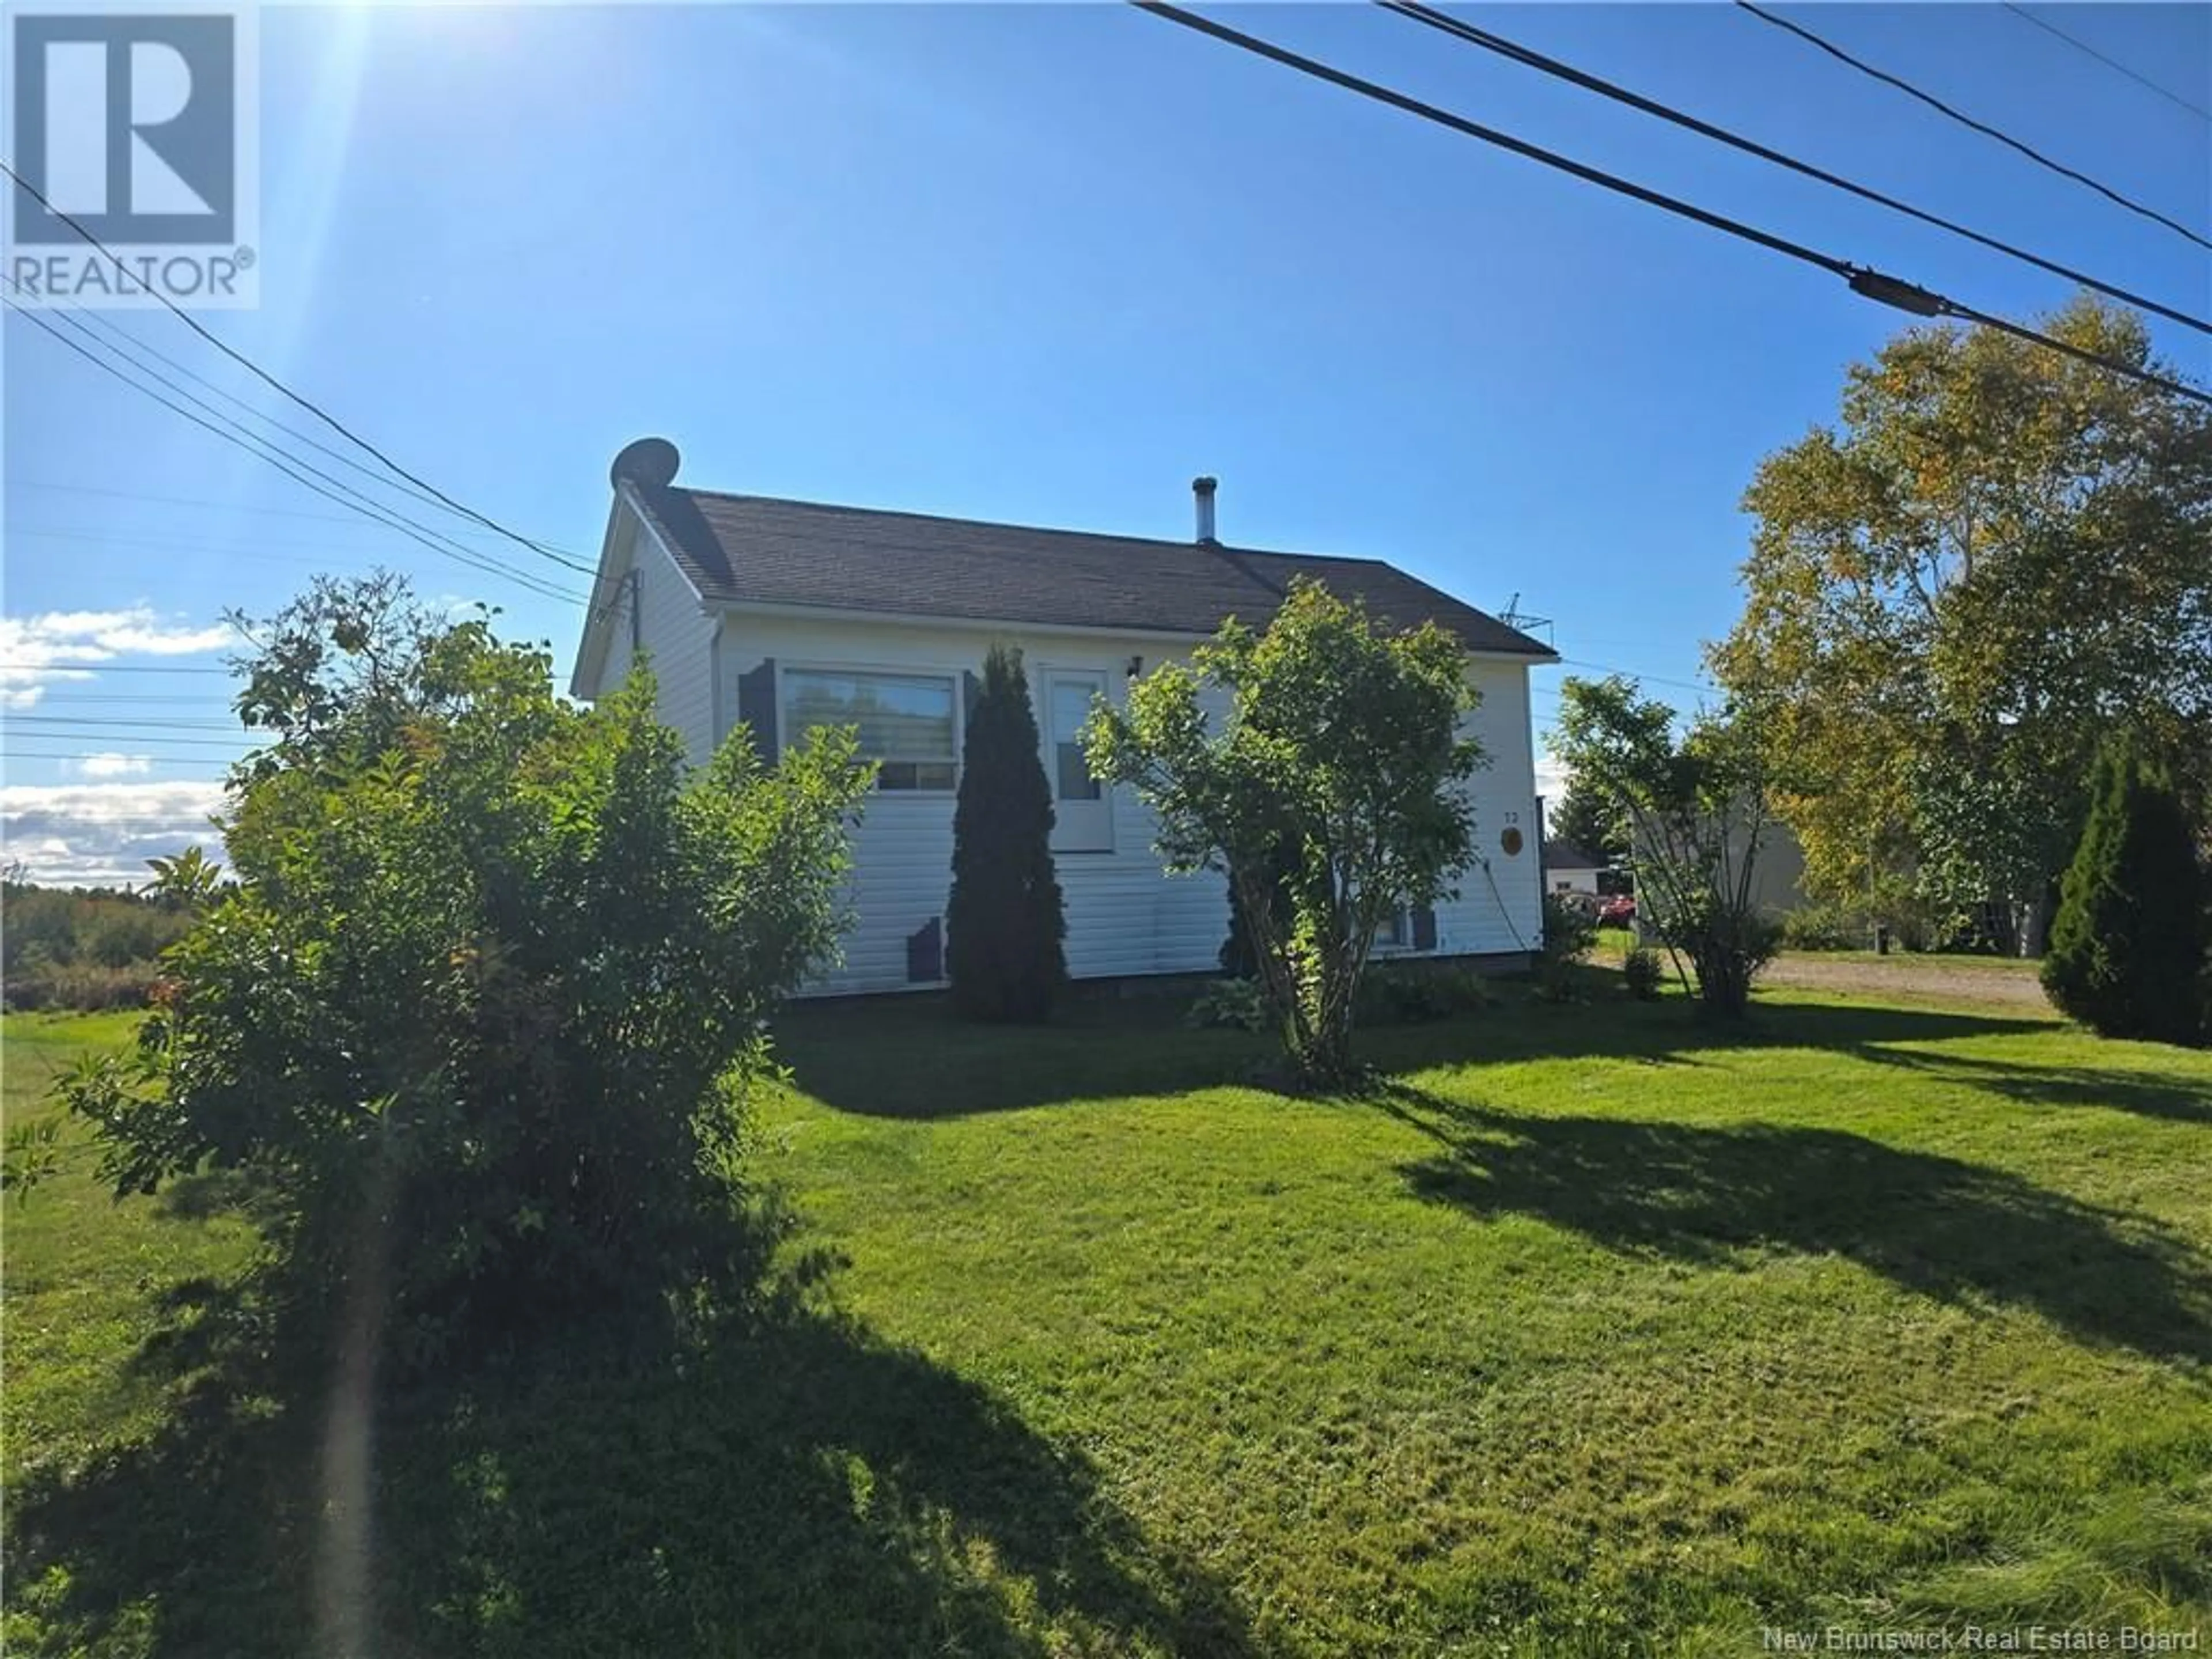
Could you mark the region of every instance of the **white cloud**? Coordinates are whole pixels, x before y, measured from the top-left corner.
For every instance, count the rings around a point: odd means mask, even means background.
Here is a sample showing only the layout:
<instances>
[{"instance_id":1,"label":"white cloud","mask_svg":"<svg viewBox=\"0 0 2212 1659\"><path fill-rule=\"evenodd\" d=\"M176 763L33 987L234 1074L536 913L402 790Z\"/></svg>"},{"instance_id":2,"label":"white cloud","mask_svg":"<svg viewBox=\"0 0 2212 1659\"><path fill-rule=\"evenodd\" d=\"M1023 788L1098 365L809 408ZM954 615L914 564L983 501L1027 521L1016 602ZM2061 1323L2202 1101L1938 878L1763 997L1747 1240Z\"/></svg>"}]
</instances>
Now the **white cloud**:
<instances>
[{"instance_id":1,"label":"white cloud","mask_svg":"<svg viewBox=\"0 0 2212 1659\"><path fill-rule=\"evenodd\" d=\"M1554 809L1565 792L1569 775L1564 763L1547 748L1537 754L1534 764L1535 793Z\"/></svg>"},{"instance_id":2,"label":"white cloud","mask_svg":"<svg viewBox=\"0 0 2212 1659\"><path fill-rule=\"evenodd\" d=\"M113 752L101 752L86 756L82 759L71 763L78 773L88 778L113 778L141 775L149 772L154 763L151 757Z\"/></svg>"},{"instance_id":3,"label":"white cloud","mask_svg":"<svg viewBox=\"0 0 2212 1659\"><path fill-rule=\"evenodd\" d=\"M0 857L22 863L31 881L63 885L137 885L150 878L147 860L198 844L214 856L222 854L221 837L207 821L223 800L222 782L205 780L0 786Z\"/></svg>"},{"instance_id":4,"label":"white cloud","mask_svg":"<svg viewBox=\"0 0 2212 1659\"><path fill-rule=\"evenodd\" d=\"M26 708L36 704L51 682L90 679L93 666L122 655L184 656L210 653L234 641L235 634L226 623L195 628L165 619L151 607L142 604L119 611L49 611L27 617L0 617L0 708Z\"/></svg>"}]
</instances>

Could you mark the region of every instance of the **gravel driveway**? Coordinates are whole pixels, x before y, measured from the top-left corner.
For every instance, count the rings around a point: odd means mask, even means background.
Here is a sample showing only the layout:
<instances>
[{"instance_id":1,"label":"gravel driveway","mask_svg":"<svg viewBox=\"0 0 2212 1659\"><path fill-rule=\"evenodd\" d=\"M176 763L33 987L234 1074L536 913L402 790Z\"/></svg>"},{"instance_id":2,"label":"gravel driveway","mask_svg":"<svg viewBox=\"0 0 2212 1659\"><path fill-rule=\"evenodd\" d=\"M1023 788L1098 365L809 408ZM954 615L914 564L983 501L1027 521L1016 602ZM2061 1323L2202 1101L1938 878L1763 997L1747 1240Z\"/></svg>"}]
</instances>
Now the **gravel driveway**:
<instances>
[{"instance_id":1,"label":"gravel driveway","mask_svg":"<svg viewBox=\"0 0 2212 1659\"><path fill-rule=\"evenodd\" d=\"M1885 957L1797 952L1779 957L1759 975L1758 984L1873 994L1893 994L2045 1011L2050 1007L2032 963L2016 963L1992 958L1966 961L1896 954Z\"/></svg>"}]
</instances>

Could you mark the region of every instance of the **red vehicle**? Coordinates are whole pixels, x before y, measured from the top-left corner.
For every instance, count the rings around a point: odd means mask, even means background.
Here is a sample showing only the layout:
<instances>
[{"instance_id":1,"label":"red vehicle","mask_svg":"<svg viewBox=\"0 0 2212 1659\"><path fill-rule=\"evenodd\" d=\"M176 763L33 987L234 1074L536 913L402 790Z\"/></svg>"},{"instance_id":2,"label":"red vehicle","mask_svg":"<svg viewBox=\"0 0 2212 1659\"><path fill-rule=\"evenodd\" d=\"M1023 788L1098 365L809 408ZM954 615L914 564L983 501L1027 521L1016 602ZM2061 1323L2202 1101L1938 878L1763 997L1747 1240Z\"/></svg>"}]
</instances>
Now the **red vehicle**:
<instances>
[{"instance_id":1,"label":"red vehicle","mask_svg":"<svg viewBox=\"0 0 2212 1659\"><path fill-rule=\"evenodd\" d=\"M1632 896L1624 894L1607 896L1601 901L1598 908L1597 915L1600 925L1606 927L1632 927L1636 918L1636 902Z\"/></svg>"}]
</instances>

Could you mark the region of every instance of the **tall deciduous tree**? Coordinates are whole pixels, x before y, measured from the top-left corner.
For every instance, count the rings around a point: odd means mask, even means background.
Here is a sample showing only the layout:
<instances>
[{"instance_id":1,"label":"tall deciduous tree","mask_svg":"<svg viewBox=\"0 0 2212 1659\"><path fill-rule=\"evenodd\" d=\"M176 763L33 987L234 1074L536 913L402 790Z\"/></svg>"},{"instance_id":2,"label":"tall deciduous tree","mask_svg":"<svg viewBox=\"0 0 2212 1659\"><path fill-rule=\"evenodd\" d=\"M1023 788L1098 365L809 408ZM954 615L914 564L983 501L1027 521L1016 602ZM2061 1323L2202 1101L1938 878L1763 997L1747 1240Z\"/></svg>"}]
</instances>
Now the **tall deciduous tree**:
<instances>
[{"instance_id":1,"label":"tall deciduous tree","mask_svg":"<svg viewBox=\"0 0 2212 1659\"><path fill-rule=\"evenodd\" d=\"M2190 1043L2203 1036L2206 938L2202 882L2191 829L2165 770L2149 761L2135 744L2116 739L2101 750L2091 783L2092 805L2079 847L2064 878L2063 895L2042 975L2044 985L2061 1009L2105 1035Z\"/></svg>"},{"instance_id":2,"label":"tall deciduous tree","mask_svg":"<svg viewBox=\"0 0 2212 1659\"><path fill-rule=\"evenodd\" d=\"M2081 787L2101 732L2124 716L2179 752L2212 756L2212 420L2188 401L1995 331L1911 329L1847 374L1838 422L1767 458L1744 499L1756 521L1743 616L1711 660L1730 692L1754 704L1781 812L1805 848L1808 885L1830 902L1897 903L1916 894L1960 913L1998 900L2022 951L2037 949L2049 890L2072 848L2087 806ZM2148 337L2138 319L2083 298L2042 325L2054 337L2112 358L2149 363Z\"/></svg>"},{"instance_id":3,"label":"tall deciduous tree","mask_svg":"<svg viewBox=\"0 0 2212 1659\"><path fill-rule=\"evenodd\" d=\"M1547 812L1547 836L1572 842L1589 853L1617 860L1626 858L1631 849L1626 817L1606 795L1578 775L1571 778L1557 804Z\"/></svg>"},{"instance_id":4,"label":"tall deciduous tree","mask_svg":"<svg viewBox=\"0 0 2212 1659\"><path fill-rule=\"evenodd\" d=\"M1675 712L1663 702L1639 699L1634 683L1617 674L1596 682L1571 677L1564 682L1559 724L1552 737L1554 751L1629 824L1641 917L1654 925L1678 965L1688 958L1692 988L1707 1012L1731 1018L1745 1013L1753 977L1774 952L1778 930L1760 912L1756 869L1771 819L1755 722L1740 712L1700 719L1679 739Z\"/></svg>"},{"instance_id":5,"label":"tall deciduous tree","mask_svg":"<svg viewBox=\"0 0 2212 1659\"><path fill-rule=\"evenodd\" d=\"M1353 999L1380 920L1400 906L1436 903L1471 859L1473 814L1465 784L1483 757L1460 723L1474 702L1460 641L1434 624L1394 635L1376 629L1362 607L1338 599L1316 583L1298 581L1264 634L1232 621L1185 666L1164 664L1131 688L1127 713L1100 709L1085 734L1093 771L1137 788L1159 816L1159 849L1175 871L1225 870L1295 1071L1308 1085L1331 1085L1350 1077ZM1227 694L1228 719L1217 728L1201 707L1202 689ZM1288 915L1279 908L1272 874L1288 852Z\"/></svg>"},{"instance_id":6,"label":"tall deciduous tree","mask_svg":"<svg viewBox=\"0 0 2212 1659\"><path fill-rule=\"evenodd\" d=\"M1049 843L1055 815L1040 754L1040 738L1019 649L994 645L988 656L979 697L968 722L954 824L951 890L947 908L946 962L954 1007L967 1018L1032 1024L1047 1019L1066 978L1063 903Z\"/></svg>"}]
</instances>

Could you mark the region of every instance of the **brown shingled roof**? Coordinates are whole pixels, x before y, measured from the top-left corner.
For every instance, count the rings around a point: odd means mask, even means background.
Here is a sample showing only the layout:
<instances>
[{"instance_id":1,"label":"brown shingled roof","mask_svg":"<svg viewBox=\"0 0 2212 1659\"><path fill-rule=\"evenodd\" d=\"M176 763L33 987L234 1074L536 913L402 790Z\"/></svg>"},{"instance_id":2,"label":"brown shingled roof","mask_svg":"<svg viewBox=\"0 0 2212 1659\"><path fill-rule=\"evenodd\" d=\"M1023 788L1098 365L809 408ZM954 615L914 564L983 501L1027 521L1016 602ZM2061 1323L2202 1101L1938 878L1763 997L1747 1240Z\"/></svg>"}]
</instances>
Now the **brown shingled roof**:
<instances>
[{"instance_id":1,"label":"brown shingled roof","mask_svg":"<svg viewBox=\"0 0 2212 1659\"><path fill-rule=\"evenodd\" d=\"M1382 562L1043 529L690 489L631 479L631 485L691 582L708 602L772 604L959 618L1208 635L1230 615L1263 626L1298 574L1317 578L1340 598L1363 599L1379 621L1401 628L1431 620L1457 633L1470 649L1548 659L1551 647Z\"/></svg>"}]
</instances>

